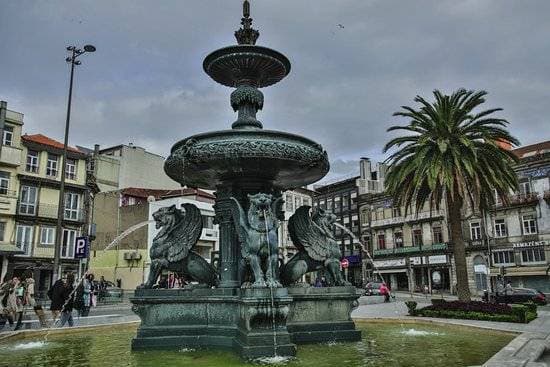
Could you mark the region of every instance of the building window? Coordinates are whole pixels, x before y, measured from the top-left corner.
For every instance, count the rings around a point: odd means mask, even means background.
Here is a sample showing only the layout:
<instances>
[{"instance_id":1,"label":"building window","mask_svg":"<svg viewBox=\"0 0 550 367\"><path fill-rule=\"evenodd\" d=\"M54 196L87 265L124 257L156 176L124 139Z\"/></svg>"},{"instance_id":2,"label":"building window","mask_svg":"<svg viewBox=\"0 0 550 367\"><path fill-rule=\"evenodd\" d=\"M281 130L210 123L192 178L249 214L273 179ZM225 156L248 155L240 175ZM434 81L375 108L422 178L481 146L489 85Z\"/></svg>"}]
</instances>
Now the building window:
<instances>
[{"instance_id":1,"label":"building window","mask_svg":"<svg viewBox=\"0 0 550 367\"><path fill-rule=\"evenodd\" d=\"M325 209L326 209L326 204L324 199L323 199L319 201L319 204L320 208Z\"/></svg>"},{"instance_id":2,"label":"building window","mask_svg":"<svg viewBox=\"0 0 550 367\"><path fill-rule=\"evenodd\" d=\"M471 222L470 224L470 228L471 240L481 240L482 236L481 231L481 227L480 222Z\"/></svg>"},{"instance_id":3,"label":"building window","mask_svg":"<svg viewBox=\"0 0 550 367\"><path fill-rule=\"evenodd\" d=\"M58 164L58 156L50 153L48 153L47 163L46 170L46 175L49 176L55 177L57 176Z\"/></svg>"},{"instance_id":4,"label":"building window","mask_svg":"<svg viewBox=\"0 0 550 367\"><path fill-rule=\"evenodd\" d=\"M76 230L67 229L63 229L63 236L61 250L61 257L66 258L70 258L70 259L74 258L74 250L76 235Z\"/></svg>"},{"instance_id":5,"label":"building window","mask_svg":"<svg viewBox=\"0 0 550 367\"><path fill-rule=\"evenodd\" d=\"M9 188L10 174L9 172L1 171L0 172L0 194L5 195L9 194L8 193Z\"/></svg>"},{"instance_id":6,"label":"building window","mask_svg":"<svg viewBox=\"0 0 550 367\"><path fill-rule=\"evenodd\" d=\"M522 264L531 263L544 263L546 262L544 249L543 247L537 247L539 248L535 248L523 249L521 252L522 260Z\"/></svg>"},{"instance_id":7,"label":"building window","mask_svg":"<svg viewBox=\"0 0 550 367\"><path fill-rule=\"evenodd\" d=\"M378 249L386 249L385 236L384 234L378 234L377 238L378 242Z\"/></svg>"},{"instance_id":8,"label":"building window","mask_svg":"<svg viewBox=\"0 0 550 367\"><path fill-rule=\"evenodd\" d=\"M495 227L495 237L501 238L507 236L507 230L506 226L505 219L495 219L494 225Z\"/></svg>"},{"instance_id":9,"label":"building window","mask_svg":"<svg viewBox=\"0 0 550 367\"><path fill-rule=\"evenodd\" d=\"M12 146L13 144L13 127L8 125L5 125L3 131L3 139L2 144L6 146Z\"/></svg>"},{"instance_id":10,"label":"building window","mask_svg":"<svg viewBox=\"0 0 550 367\"><path fill-rule=\"evenodd\" d=\"M291 195L289 194L287 194L286 197L285 202L286 200L286 211L291 212L293 211L293 200Z\"/></svg>"},{"instance_id":11,"label":"building window","mask_svg":"<svg viewBox=\"0 0 550 367\"><path fill-rule=\"evenodd\" d=\"M214 221L214 217L210 216L203 215L202 217L203 221L203 228L209 229L213 229Z\"/></svg>"},{"instance_id":12,"label":"building window","mask_svg":"<svg viewBox=\"0 0 550 367\"><path fill-rule=\"evenodd\" d=\"M16 245L19 249L23 251L25 255L30 255L32 244L33 231L33 227L28 225L16 225Z\"/></svg>"},{"instance_id":13,"label":"building window","mask_svg":"<svg viewBox=\"0 0 550 367\"><path fill-rule=\"evenodd\" d=\"M522 223L523 233L524 235L535 234L537 233L537 226L536 219L534 215L526 215L522 216Z\"/></svg>"},{"instance_id":14,"label":"building window","mask_svg":"<svg viewBox=\"0 0 550 367\"><path fill-rule=\"evenodd\" d=\"M6 222L0 222L0 242L3 242L4 240L6 224Z\"/></svg>"},{"instance_id":15,"label":"building window","mask_svg":"<svg viewBox=\"0 0 550 367\"><path fill-rule=\"evenodd\" d=\"M526 195L531 193L531 186L529 181L527 181L519 183L519 187L520 191L521 194Z\"/></svg>"},{"instance_id":16,"label":"building window","mask_svg":"<svg viewBox=\"0 0 550 367\"><path fill-rule=\"evenodd\" d=\"M55 227L41 227L40 244L45 245L53 245L55 242Z\"/></svg>"},{"instance_id":17,"label":"building window","mask_svg":"<svg viewBox=\"0 0 550 367\"><path fill-rule=\"evenodd\" d=\"M349 196L347 195L343 195L342 198L342 210L345 211L349 209Z\"/></svg>"},{"instance_id":18,"label":"building window","mask_svg":"<svg viewBox=\"0 0 550 367\"><path fill-rule=\"evenodd\" d=\"M479 291L487 289L487 267L483 257L478 255L473 259L475 279L476 289Z\"/></svg>"},{"instance_id":19,"label":"building window","mask_svg":"<svg viewBox=\"0 0 550 367\"><path fill-rule=\"evenodd\" d=\"M21 189L19 209L19 214L35 215L36 211L37 192L37 188L32 186L22 186Z\"/></svg>"},{"instance_id":20,"label":"building window","mask_svg":"<svg viewBox=\"0 0 550 367\"><path fill-rule=\"evenodd\" d=\"M433 236L433 242L436 243L444 243L443 238L441 226L434 226L433 228L432 226Z\"/></svg>"},{"instance_id":21,"label":"building window","mask_svg":"<svg viewBox=\"0 0 550 367\"><path fill-rule=\"evenodd\" d=\"M497 251L493 252L493 263L496 265L511 265L515 264L514 253L514 251L509 250L507 251Z\"/></svg>"},{"instance_id":22,"label":"building window","mask_svg":"<svg viewBox=\"0 0 550 367\"><path fill-rule=\"evenodd\" d=\"M333 201L330 197L328 200L327 198L327 210L332 211L333 211Z\"/></svg>"},{"instance_id":23,"label":"building window","mask_svg":"<svg viewBox=\"0 0 550 367\"><path fill-rule=\"evenodd\" d=\"M403 233L401 232L395 232L394 235L395 246L396 248L400 248L404 246L403 237Z\"/></svg>"},{"instance_id":24,"label":"building window","mask_svg":"<svg viewBox=\"0 0 550 367\"><path fill-rule=\"evenodd\" d=\"M341 198L338 196L336 196L334 202L334 213L340 213L342 209L341 206Z\"/></svg>"},{"instance_id":25,"label":"building window","mask_svg":"<svg viewBox=\"0 0 550 367\"><path fill-rule=\"evenodd\" d=\"M392 208L392 211L393 217L401 217L401 208L397 207L393 207L395 208Z\"/></svg>"},{"instance_id":26,"label":"building window","mask_svg":"<svg viewBox=\"0 0 550 367\"><path fill-rule=\"evenodd\" d=\"M68 179L75 180L76 178L76 160L74 159L67 159L66 169L66 173L65 177Z\"/></svg>"},{"instance_id":27,"label":"building window","mask_svg":"<svg viewBox=\"0 0 550 367\"><path fill-rule=\"evenodd\" d=\"M412 232L412 234L413 246L417 246L415 247L421 246L423 245L422 234L422 230L420 229L414 229Z\"/></svg>"},{"instance_id":28,"label":"building window","mask_svg":"<svg viewBox=\"0 0 550 367\"><path fill-rule=\"evenodd\" d=\"M297 210L301 205L301 198L299 196L295 196L295 204L294 206Z\"/></svg>"},{"instance_id":29,"label":"building window","mask_svg":"<svg viewBox=\"0 0 550 367\"><path fill-rule=\"evenodd\" d=\"M311 206L311 200L309 198L305 197L303 199L303 205Z\"/></svg>"},{"instance_id":30,"label":"building window","mask_svg":"<svg viewBox=\"0 0 550 367\"><path fill-rule=\"evenodd\" d=\"M36 151L29 150L27 155L26 170L28 172L34 173L38 173L39 163L39 153Z\"/></svg>"},{"instance_id":31,"label":"building window","mask_svg":"<svg viewBox=\"0 0 550 367\"><path fill-rule=\"evenodd\" d=\"M76 193L65 192L64 208L64 213L65 219L73 220L77 220L82 218L79 218L79 211L80 195Z\"/></svg>"}]
</instances>

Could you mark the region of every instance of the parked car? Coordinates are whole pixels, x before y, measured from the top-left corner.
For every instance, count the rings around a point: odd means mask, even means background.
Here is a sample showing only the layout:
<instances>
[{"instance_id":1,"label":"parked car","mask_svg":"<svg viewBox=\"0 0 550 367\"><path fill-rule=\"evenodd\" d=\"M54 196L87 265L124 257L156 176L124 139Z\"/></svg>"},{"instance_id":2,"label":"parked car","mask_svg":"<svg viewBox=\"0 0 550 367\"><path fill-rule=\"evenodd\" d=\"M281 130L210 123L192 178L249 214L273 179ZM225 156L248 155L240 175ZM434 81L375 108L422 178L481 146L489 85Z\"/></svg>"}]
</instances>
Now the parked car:
<instances>
[{"instance_id":1,"label":"parked car","mask_svg":"<svg viewBox=\"0 0 550 367\"><path fill-rule=\"evenodd\" d=\"M107 303L110 302L121 302L123 295L123 290L119 287L117 287L114 283L109 281L105 281L106 288L102 290L99 290L98 295L98 301ZM99 281L94 281L94 286L95 284L96 289L99 289Z\"/></svg>"},{"instance_id":2,"label":"parked car","mask_svg":"<svg viewBox=\"0 0 550 367\"><path fill-rule=\"evenodd\" d=\"M381 295L380 292L380 286L383 284L380 282L370 282L366 284L365 289L364 295L366 296Z\"/></svg>"},{"instance_id":3,"label":"parked car","mask_svg":"<svg viewBox=\"0 0 550 367\"><path fill-rule=\"evenodd\" d=\"M526 288L512 288L512 294L506 295L500 293L496 295L495 299L497 303L513 303L511 304L523 303L531 301L539 305L547 305L546 295L540 291L534 289Z\"/></svg>"}]
</instances>

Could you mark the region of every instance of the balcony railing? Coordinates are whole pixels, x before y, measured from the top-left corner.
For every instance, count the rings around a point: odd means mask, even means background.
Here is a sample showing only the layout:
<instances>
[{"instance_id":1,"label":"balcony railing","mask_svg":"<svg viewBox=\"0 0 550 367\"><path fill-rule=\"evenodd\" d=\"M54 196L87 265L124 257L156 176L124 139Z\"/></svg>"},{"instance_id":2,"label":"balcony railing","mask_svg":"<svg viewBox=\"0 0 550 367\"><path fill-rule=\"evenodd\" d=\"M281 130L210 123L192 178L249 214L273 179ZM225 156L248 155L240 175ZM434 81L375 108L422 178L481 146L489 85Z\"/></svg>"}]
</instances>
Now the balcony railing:
<instances>
[{"instance_id":1,"label":"balcony railing","mask_svg":"<svg viewBox=\"0 0 550 367\"><path fill-rule=\"evenodd\" d=\"M439 218L444 216L444 212L441 210L435 210L433 211L428 211L417 213L411 213L404 216L399 216L385 219L373 220L370 225L371 228L388 226L400 224L406 222L415 222L419 221Z\"/></svg>"},{"instance_id":2,"label":"balcony railing","mask_svg":"<svg viewBox=\"0 0 550 367\"><path fill-rule=\"evenodd\" d=\"M503 208L508 207L528 205L537 204L539 200L537 193L529 193L525 194L521 194L511 195L507 197L507 202L503 200L496 203L496 208Z\"/></svg>"},{"instance_id":3,"label":"balcony railing","mask_svg":"<svg viewBox=\"0 0 550 367\"><path fill-rule=\"evenodd\" d=\"M449 249L448 243L436 243L436 244L417 246L408 246L396 248L373 250L374 256L381 256L405 254L416 253L424 253L436 251L445 251Z\"/></svg>"},{"instance_id":4,"label":"balcony railing","mask_svg":"<svg viewBox=\"0 0 550 367\"><path fill-rule=\"evenodd\" d=\"M39 204L34 206L34 210L32 210L32 207L27 204L18 204L18 214L22 215L35 216L45 218L50 218L54 219L58 217L58 206L50 204ZM79 209L64 209L64 220L80 222L85 222L85 210L81 208Z\"/></svg>"}]
</instances>

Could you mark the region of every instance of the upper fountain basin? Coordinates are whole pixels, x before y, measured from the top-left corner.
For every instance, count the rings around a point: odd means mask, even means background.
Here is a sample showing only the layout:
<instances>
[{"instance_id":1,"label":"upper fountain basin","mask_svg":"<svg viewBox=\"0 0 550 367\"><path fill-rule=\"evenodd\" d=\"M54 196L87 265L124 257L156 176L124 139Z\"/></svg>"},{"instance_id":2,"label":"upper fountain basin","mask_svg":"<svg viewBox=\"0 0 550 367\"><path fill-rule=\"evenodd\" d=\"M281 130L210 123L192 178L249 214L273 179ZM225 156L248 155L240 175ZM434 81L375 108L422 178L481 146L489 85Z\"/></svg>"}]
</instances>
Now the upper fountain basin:
<instances>
[{"instance_id":1,"label":"upper fountain basin","mask_svg":"<svg viewBox=\"0 0 550 367\"><path fill-rule=\"evenodd\" d=\"M174 145L164 167L168 176L183 185L215 190L220 184L235 180L258 180L270 182L274 186L284 190L303 186L317 181L328 173L329 165L327 154L320 145L311 140L301 136L278 131L252 129L250 130L223 130L194 135L179 142Z\"/></svg>"},{"instance_id":2,"label":"upper fountain basin","mask_svg":"<svg viewBox=\"0 0 550 367\"><path fill-rule=\"evenodd\" d=\"M203 63L203 67L206 73L212 77L215 81L229 87L236 87L239 85L250 85L259 88L272 85L283 79L290 71L290 63L286 56L277 51L265 47L253 45L235 45L216 50L207 56Z\"/></svg>"}]
</instances>

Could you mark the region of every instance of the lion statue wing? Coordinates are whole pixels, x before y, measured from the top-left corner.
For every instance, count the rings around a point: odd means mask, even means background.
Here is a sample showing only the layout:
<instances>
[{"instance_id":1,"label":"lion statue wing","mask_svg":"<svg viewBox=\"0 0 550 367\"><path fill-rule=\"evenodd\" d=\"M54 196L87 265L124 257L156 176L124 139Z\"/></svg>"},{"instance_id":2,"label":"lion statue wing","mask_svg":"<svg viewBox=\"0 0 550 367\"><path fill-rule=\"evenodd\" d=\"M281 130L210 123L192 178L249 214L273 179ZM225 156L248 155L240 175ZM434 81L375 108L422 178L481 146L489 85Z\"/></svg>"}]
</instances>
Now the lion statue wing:
<instances>
[{"instance_id":1,"label":"lion statue wing","mask_svg":"<svg viewBox=\"0 0 550 367\"><path fill-rule=\"evenodd\" d=\"M331 257L331 239L327 237L326 233L311 218L309 213L311 206L304 205L297 209L294 214L290 217L288 224L289 233L292 240L295 245L300 251L305 251L313 260L323 261L330 257Z\"/></svg>"},{"instance_id":2,"label":"lion statue wing","mask_svg":"<svg viewBox=\"0 0 550 367\"><path fill-rule=\"evenodd\" d=\"M185 213L183 219L173 228L168 237L168 242L170 242L170 246L168 252L167 260L171 262L176 262L186 257L190 251L199 239L203 228L202 218L200 210L193 204L189 203L182 204Z\"/></svg>"},{"instance_id":3,"label":"lion statue wing","mask_svg":"<svg viewBox=\"0 0 550 367\"><path fill-rule=\"evenodd\" d=\"M248 253L247 238L247 230L249 226L246 214L244 210L237 199L233 197L230 197L231 203L231 213L233 218L234 226L237 236L241 245L241 252L243 257L246 257Z\"/></svg>"}]
</instances>

